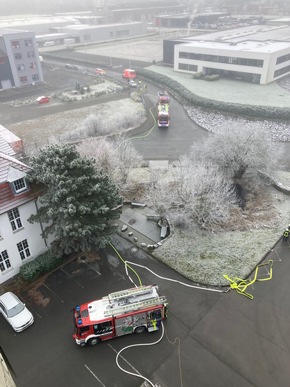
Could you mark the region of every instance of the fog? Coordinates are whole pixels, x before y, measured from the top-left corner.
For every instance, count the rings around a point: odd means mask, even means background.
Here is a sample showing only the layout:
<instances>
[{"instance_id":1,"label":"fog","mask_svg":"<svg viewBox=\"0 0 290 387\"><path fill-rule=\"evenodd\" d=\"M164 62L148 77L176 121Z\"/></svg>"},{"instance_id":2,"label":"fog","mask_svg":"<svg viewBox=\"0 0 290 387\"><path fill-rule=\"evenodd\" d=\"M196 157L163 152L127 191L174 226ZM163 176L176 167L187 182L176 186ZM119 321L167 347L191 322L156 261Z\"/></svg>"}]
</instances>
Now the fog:
<instances>
[{"instance_id":1,"label":"fog","mask_svg":"<svg viewBox=\"0 0 290 387\"><path fill-rule=\"evenodd\" d=\"M90 11L94 14L102 13L108 8L129 8L134 7L138 8L157 7L163 6L166 13L166 4L171 5L185 5L188 11L190 12L194 9L200 11L204 10L208 7L213 7L218 8L229 5L239 5L241 0L158 0L150 0L146 1L142 0L48 0L0 0L0 16L19 16L35 14L52 14L66 12L81 12ZM248 4L255 3L255 0L244 0L242 4ZM271 3L271 0L262 0L258 3ZM279 0L275 0L275 4L281 3Z\"/></svg>"}]
</instances>

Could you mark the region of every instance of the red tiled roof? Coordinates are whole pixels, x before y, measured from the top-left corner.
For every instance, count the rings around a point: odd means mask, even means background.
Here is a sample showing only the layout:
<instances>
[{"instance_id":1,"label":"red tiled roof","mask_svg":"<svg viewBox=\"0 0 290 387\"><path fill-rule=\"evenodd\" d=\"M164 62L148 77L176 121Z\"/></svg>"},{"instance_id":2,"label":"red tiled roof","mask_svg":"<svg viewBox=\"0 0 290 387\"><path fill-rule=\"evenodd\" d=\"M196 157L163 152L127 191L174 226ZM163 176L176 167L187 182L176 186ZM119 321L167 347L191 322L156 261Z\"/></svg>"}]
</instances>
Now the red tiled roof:
<instances>
[{"instance_id":1,"label":"red tiled roof","mask_svg":"<svg viewBox=\"0 0 290 387\"><path fill-rule=\"evenodd\" d=\"M43 189L39 185L33 184L29 185L29 189L18 194L14 193L10 185L8 179L9 173L13 167L13 171L14 175L18 171L22 172L26 175L32 169L26 165L13 157L0 152L0 214L4 213L11 209L22 205L38 197L43 193Z\"/></svg>"},{"instance_id":2,"label":"red tiled roof","mask_svg":"<svg viewBox=\"0 0 290 387\"><path fill-rule=\"evenodd\" d=\"M0 215L14 208L22 205L34 199L43 194L43 188L38 185L33 185L29 186L29 190L23 192L19 194L14 194L8 182L0 185Z\"/></svg>"}]
</instances>

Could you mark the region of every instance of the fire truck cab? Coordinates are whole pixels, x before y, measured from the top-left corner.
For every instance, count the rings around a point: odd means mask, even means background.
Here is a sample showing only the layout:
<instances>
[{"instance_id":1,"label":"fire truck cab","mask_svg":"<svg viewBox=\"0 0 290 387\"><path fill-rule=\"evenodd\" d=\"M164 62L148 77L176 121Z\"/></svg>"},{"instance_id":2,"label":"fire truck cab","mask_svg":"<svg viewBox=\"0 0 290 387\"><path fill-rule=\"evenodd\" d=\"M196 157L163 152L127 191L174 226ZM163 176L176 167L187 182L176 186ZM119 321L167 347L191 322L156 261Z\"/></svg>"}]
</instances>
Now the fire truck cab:
<instances>
[{"instance_id":1,"label":"fire truck cab","mask_svg":"<svg viewBox=\"0 0 290 387\"><path fill-rule=\"evenodd\" d=\"M134 333L150 332L158 330L161 323L167 316L167 301L165 296L160 296L158 292L159 290L157 285L150 285L148 286L143 286L112 293L98 300L87 303L77 306L73 309L73 318L75 329L73 337L78 345L82 346L86 345L93 346L100 342L116 337Z\"/></svg>"},{"instance_id":2,"label":"fire truck cab","mask_svg":"<svg viewBox=\"0 0 290 387\"><path fill-rule=\"evenodd\" d=\"M122 73L123 78L131 79L135 79L136 77L136 71L132 69L124 69L123 74Z\"/></svg>"}]
</instances>

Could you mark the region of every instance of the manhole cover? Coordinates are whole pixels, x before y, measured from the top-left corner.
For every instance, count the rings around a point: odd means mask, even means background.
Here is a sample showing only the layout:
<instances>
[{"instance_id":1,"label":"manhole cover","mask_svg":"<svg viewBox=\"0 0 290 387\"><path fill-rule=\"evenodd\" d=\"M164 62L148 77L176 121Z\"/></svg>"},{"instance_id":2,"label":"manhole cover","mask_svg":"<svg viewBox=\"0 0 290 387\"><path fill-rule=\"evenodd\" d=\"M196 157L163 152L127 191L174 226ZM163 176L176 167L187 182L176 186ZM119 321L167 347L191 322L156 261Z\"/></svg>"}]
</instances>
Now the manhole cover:
<instances>
[{"instance_id":1,"label":"manhole cover","mask_svg":"<svg viewBox=\"0 0 290 387\"><path fill-rule=\"evenodd\" d=\"M138 252L139 249L136 247L132 247L131 250L132 253L134 253Z\"/></svg>"},{"instance_id":2,"label":"manhole cover","mask_svg":"<svg viewBox=\"0 0 290 387\"><path fill-rule=\"evenodd\" d=\"M132 218L134 219L130 219L128 223L131 225L134 225L132 224L136 223L136 219Z\"/></svg>"}]
</instances>

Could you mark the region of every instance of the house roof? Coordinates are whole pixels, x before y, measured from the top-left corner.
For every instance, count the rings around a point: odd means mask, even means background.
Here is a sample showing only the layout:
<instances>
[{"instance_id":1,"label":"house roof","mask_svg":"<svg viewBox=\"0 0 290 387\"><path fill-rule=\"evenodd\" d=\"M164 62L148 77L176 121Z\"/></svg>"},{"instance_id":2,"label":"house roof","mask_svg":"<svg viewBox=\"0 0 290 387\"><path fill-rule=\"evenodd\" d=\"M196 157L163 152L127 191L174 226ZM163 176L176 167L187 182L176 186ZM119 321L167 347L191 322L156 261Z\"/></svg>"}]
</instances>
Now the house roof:
<instances>
[{"instance_id":1,"label":"house roof","mask_svg":"<svg viewBox=\"0 0 290 387\"><path fill-rule=\"evenodd\" d=\"M15 152L7 141L2 135L1 130L1 124L0 127L0 152L5 154L7 155L14 156L15 154Z\"/></svg>"},{"instance_id":2,"label":"house roof","mask_svg":"<svg viewBox=\"0 0 290 387\"><path fill-rule=\"evenodd\" d=\"M0 184L2 183L9 182L8 177L11 166L14 170L19 171L16 173L24 172L25 175L32 169L26 165L15 158L2 152L0 152ZM24 178L24 175L20 176ZM11 173L10 176L11 178Z\"/></svg>"},{"instance_id":3,"label":"house roof","mask_svg":"<svg viewBox=\"0 0 290 387\"><path fill-rule=\"evenodd\" d=\"M30 184L28 190L22 192L16 195L11 188L10 183L21 178L25 177L30 170L31 172L31 168L26 165L13 157L0 152L0 215L14 208L24 204L34 199L43 194L43 187L39 185L34 184Z\"/></svg>"}]
</instances>

